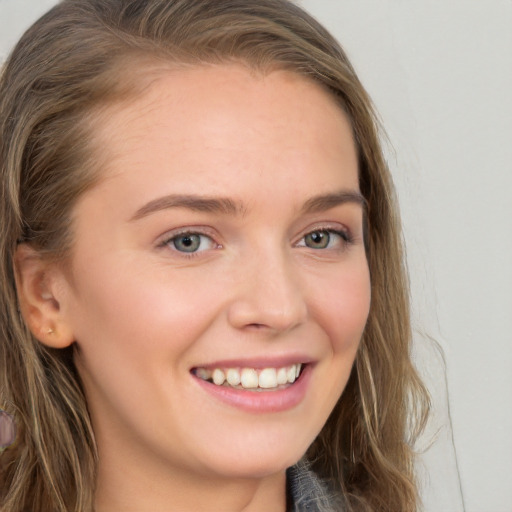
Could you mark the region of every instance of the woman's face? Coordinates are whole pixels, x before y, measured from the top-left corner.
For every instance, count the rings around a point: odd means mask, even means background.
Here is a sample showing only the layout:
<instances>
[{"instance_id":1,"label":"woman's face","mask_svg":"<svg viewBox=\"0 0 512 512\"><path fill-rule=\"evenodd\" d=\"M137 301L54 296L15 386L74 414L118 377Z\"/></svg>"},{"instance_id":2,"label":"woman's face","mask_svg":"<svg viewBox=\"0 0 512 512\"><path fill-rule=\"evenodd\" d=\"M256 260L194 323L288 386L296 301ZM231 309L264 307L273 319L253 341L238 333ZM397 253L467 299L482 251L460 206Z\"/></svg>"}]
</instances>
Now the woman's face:
<instances>
[{"instance_id":1,"label":"woman's face","mask_svg":"<svg viewBox=\"0 0 512 512\"><path fill-rule=\"evenodd\" d=\"M218 65L163 73L140 98L111 110L97 122L95 149L107 163L102 181L82 196L74 211L74 245L70 271L64 274L60 308L78 346L76 361L83 382L102 460L126 469L131 465L163 467L205 475L262 476L278 472L298 461L321 430L347 382L370 307L370 282L363 241L363 210L359 193L357 159L349 121L334 101L319 85L286 71L257 76L243 67Z\"/></svg>"}]
</instances>

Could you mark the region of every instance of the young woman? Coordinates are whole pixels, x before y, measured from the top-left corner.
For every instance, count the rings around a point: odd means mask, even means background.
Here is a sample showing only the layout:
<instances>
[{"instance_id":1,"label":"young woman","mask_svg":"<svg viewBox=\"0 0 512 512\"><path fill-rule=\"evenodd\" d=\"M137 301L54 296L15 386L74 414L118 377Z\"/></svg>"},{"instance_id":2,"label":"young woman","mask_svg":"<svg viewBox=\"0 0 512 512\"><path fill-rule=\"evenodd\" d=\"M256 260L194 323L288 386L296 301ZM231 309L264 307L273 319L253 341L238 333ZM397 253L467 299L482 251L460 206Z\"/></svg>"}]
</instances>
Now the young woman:
<instances>
[{"instance_id":1,"label":"young woman","mask_svg":"<svg viewBox=\"0 0 512 512\"><path fill-rule=\"evenodd\" d=\"M414 511L419 506L414 478L412 444L425 419L428 397L411 363L407 288L393 188L382 154L371 103L341 48L315 20L287 0L228 0L64 0L27 31L7 62L0 83L1 265L0 407L16 418L17 441L0 456L0 503L2 511L303 511Z\"/></svg>"}]
</instances>

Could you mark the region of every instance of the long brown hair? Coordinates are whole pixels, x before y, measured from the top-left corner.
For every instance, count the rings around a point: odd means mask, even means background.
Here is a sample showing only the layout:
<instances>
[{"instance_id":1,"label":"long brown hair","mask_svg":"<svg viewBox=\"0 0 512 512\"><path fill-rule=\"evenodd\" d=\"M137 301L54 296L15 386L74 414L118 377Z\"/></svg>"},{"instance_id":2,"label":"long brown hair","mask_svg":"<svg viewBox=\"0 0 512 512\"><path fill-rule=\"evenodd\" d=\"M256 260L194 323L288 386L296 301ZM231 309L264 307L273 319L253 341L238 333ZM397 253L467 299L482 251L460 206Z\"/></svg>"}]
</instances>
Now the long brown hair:
<instances>
[{"instance_id":1,"label":"long brown hair","mask_svg":"<svg viewBox=\"0 0 512 512\"><path fill-rule=\"evenodd\" d=\"M18 243L25 241L47 258L65 259L72 245L72 209L78 197L100 178L97 152L91 152L95 115L105 106L137 92L149 78L151 65L238 62L262 73L284 68L320 83L336 99L351 121L358 151L360 189L367 202L366 248L371 277L371 310L349 383L330 417L306 455L313 469L343 495L347 511L413 512L419 506L413 470L413 441L425 423L429 398L410 360L411 339L408 290L399 222L392 182L380 148L378 124L369 98L341 47L319 23L288 0L64 0L38 21L24 35L7 61L0 80L0 228L0 406L15 416L18 426L18 441L0 456L0 509L6 512L33 511L88 512L93 509L97 454L86 402L73 361L73 348L58 350L46 347L32 336L18 310L13 258Z\"/></svg>"}]
</instances>

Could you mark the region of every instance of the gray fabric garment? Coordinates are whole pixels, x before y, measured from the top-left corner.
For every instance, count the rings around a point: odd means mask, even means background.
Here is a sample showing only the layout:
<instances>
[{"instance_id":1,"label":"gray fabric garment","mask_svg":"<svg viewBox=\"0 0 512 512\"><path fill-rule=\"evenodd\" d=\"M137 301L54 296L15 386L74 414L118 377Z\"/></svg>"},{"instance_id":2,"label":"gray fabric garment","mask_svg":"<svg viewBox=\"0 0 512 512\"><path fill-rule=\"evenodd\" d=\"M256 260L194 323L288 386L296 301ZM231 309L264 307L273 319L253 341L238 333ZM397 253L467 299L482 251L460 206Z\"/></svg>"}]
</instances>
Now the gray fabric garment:
<instances>
[{"instance_id":1,"label":"gray fabric garment","mask_svg":"<svg viewBox=\"0 0 512 512\"><path fill-rule=\"evenodd\" d=\"M341 503L341 500L335 496L310 468L306 461L302 460L287 470L288 512L343 512L344 508Z\"/></svg>"}]
</instances>

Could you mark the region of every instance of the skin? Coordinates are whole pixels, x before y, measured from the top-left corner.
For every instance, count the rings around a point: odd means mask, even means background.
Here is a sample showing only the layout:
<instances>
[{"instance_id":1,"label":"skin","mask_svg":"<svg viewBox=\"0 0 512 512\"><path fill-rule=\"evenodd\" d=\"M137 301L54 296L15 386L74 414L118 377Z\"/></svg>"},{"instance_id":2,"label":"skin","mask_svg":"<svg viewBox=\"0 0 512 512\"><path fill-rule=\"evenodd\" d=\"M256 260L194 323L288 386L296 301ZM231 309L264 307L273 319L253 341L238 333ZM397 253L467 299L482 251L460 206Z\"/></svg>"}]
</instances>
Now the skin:
<instances>
[{"instance_id":1,"label":"skin","mask_svg":"<svg viewBox=\"0 0 512 512\"><path fill-rule=\"evenodd\" d=\"M107 163L101 182L82 196L74 210L75 243L69 266L46 268L40 284L45 298L44 307L25 307L32 327L43 341L57 347L76 342L76 362L85 389L100 453L96 511L208 511L214 509L226 511L285 511L285 469L296 462L316 437L341 394L349 376L369 310L370 282L363 241L363 207L354 200L305 213L302 208L313 197L341 191L358 192L357 158L349 122L332 97L318 85L290 72L275 71L261 77L238 65L219 65L164 72L135 100L112 108L96 122L95 148ZM225 359L284 357L312 360L310 378L303 399L288 410L256 414L225 403L206 393L190 370ZM238 206L237 212L202 212L181 206L140 213L142 207L170 193L228 198ZM204 233L199 251L190 257L177 249L171 239L184 230ZM308 247L306 234L321 230L337 230L350 235L350 243L332 231L328 248ZM24 264L24 283L38 273ZM50 323L55 332L42 335Z\"/></svg>"}]
</instances>

